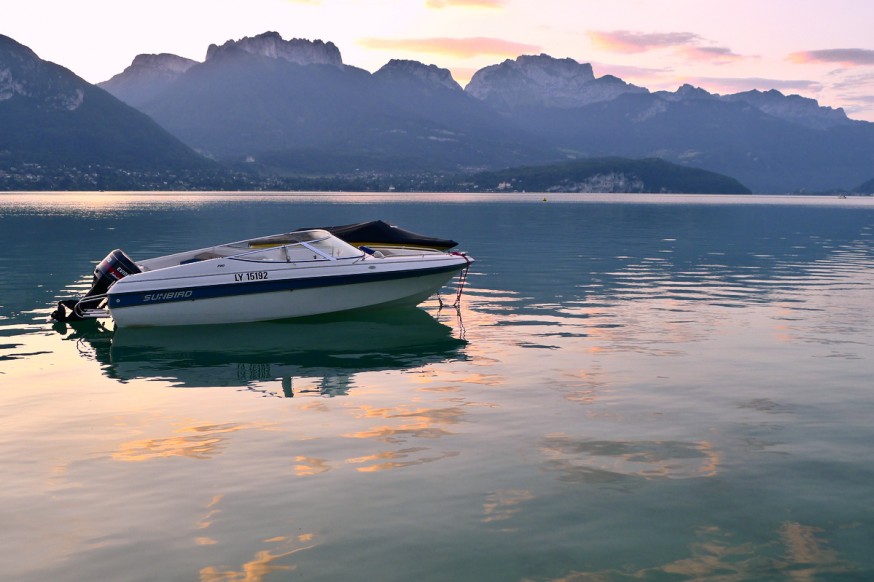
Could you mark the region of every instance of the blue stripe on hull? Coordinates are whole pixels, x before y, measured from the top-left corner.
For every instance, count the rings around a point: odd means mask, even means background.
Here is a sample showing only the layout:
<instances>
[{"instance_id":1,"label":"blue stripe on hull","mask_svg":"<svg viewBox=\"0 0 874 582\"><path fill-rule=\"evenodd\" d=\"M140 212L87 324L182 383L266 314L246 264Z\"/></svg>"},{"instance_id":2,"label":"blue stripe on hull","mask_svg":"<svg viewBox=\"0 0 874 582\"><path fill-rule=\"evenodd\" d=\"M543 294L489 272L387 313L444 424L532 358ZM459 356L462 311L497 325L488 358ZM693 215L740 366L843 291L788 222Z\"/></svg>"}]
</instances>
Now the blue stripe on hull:
<instances>
[{"instance_id":1,"label":"blue stripe on hull","mask_svg":"<svg viewBox=\"0 0 874 582\"><path fill-rule=\"evenodd\" d=\"M196 287L184 287L156 290L121 293L110 293L109 298L110 309L204 299L306 289L411 278L461 270L465 265L451 265L424 269L331 276L231 283Z\"/></svg>"}]
</instances>

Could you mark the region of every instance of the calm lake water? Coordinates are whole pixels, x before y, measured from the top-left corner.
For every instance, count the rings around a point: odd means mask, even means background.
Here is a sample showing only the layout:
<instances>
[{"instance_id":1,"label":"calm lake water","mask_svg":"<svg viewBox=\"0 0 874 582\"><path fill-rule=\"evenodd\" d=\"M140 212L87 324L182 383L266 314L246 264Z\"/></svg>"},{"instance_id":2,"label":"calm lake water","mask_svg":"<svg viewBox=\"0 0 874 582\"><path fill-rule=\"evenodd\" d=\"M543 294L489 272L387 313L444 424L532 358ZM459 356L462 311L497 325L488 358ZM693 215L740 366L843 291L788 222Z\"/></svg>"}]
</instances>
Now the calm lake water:
<instances>
[{"instance_id":1,"label":"calm lake water","mask_svg":"<svg viewBox=\"0 0 874 582\"><path fill-rule=\"evenodd\" d=\"M146 580L260 581L283 580L587 581L592 580L866 580L874 577L874 200L767 197L624 196L322 195L57 195L0 195L0 360L0 579L17 581ZM343 224L378 218L422 233L453 238L475 258L458 312L431 299L418 309L312 321L180 329L114 330L111 325L54 326L47 320L56 299L87 290L94 263L119 246L135 259L303 227ZM442 292L446 304L455 300L451 284Z\"/></svg>"}]
</instances>

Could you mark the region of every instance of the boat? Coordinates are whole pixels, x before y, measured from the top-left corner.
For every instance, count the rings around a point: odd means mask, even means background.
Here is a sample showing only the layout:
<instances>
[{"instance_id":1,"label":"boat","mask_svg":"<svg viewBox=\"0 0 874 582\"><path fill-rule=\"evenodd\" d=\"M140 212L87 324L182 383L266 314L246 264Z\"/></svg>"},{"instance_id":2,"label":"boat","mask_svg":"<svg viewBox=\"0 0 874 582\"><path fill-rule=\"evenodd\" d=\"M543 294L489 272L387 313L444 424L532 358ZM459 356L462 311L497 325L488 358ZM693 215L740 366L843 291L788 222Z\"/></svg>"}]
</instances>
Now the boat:
<instances>
[{"instance_id":1,"label":"boat","mask_svg":"<svg viewBox=\"0 0 874 582\"><path fill-rule=\"evenodd\" d=\"M386 245L355 247L323 229L295 231L218 245L135 262L120 249L114 250L95 267L92 288L82 297L60 301L52 317L59 321L111 317L117 327L198 325L279 320L380 307L417 305L432 295L457 274L465 275L473 259L464 253Z\"/></svg>"}]
</instances>

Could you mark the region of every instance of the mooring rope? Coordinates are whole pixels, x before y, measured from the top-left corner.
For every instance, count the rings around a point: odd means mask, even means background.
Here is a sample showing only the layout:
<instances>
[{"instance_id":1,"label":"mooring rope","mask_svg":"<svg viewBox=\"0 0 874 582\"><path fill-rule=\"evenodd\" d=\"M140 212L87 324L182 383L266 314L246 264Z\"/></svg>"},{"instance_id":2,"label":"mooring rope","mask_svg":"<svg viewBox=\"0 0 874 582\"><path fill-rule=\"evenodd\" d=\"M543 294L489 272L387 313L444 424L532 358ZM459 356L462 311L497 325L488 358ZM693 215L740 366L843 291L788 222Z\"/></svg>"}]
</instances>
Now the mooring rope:
<instances>
[{"instance_id":1,"label":"mooring rope","mask_svg":"<svg viewBox=\"0 0 874 582\"><path fill-rule=\"evenodd\" d=\"M459 275L459 280L455 302L453 304L454 307L459 308L461 299L470 266L472 262L465 253L459 252L452 252L450 254L464 258L466 265Z\"/></svg>"}]
</instances>

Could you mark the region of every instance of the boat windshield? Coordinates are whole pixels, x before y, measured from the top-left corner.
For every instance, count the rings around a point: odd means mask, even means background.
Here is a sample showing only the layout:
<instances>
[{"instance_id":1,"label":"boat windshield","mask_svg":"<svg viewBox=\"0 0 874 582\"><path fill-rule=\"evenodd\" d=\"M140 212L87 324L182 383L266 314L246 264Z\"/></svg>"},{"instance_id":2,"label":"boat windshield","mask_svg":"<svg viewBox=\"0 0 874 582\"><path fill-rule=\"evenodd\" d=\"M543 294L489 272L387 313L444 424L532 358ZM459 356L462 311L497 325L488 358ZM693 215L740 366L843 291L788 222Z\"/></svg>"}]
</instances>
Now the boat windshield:
<instances>
[{"instance_id":1,"label":"boat windshield","mask_svg":"<svg viewBox=\"0 0 874 582\"><path fill-rule=\"evenodd\" d=\"M253 250L235 255L235 257L249 260L287 262L298 262L318 260L331 260L362 257L364 253L360 250L324 230L314 229L315 230L299 231L258 238L226 245L231 248L248 248Z\"/></svg>"},{"instance_id":2,"label":"boat windshield","mask_svg":"<svg viewBox=\"0 0 874 582\"><path fill-rule=\"evenodd\" d=\"M337 259L342 258L352 258L361 256L363 252L353 246L323 230L313 230L311 231L303 231L299 233L293 233L300 235L312 235L308 240L301 240L301 243L325 256Z\"/></svg>"},{"instance_id":3,"label":"boat windshield","mask_svg":"<svg viewBox=\"0 0 874 582\"><path fill-rule=\"evenodd\" d=\"M315 241L328 237L333 236L328 232L324 230L305 230L274 235L252 239L235 244L243 244L251 248L269 248L284 245Z\"/></svg>"}]
</instances>

